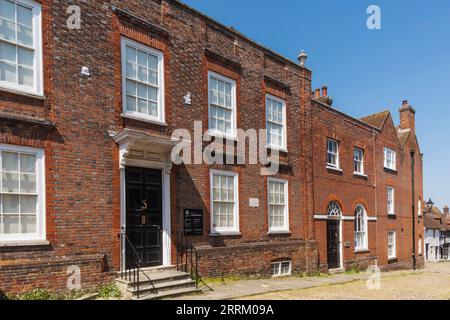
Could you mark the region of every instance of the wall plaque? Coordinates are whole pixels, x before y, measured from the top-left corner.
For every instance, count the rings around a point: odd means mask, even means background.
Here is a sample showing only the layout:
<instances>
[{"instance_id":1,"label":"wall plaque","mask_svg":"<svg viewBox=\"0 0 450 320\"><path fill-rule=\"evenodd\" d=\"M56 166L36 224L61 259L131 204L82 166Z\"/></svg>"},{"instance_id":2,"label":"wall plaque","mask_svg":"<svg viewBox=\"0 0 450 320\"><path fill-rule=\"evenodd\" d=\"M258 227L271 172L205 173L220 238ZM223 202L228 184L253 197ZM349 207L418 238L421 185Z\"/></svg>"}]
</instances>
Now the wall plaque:
<instances>
[{"instance_id":1,"label":"wall plaque","mask_svg":"<svg viewBox=\"0 0 450 320\"><path fill-rule=\"evenodd\" d=\"M188 236L197 235L203 235L203 210L199 209L184 209L184 234Z\"/></svg>"}]
</instances>

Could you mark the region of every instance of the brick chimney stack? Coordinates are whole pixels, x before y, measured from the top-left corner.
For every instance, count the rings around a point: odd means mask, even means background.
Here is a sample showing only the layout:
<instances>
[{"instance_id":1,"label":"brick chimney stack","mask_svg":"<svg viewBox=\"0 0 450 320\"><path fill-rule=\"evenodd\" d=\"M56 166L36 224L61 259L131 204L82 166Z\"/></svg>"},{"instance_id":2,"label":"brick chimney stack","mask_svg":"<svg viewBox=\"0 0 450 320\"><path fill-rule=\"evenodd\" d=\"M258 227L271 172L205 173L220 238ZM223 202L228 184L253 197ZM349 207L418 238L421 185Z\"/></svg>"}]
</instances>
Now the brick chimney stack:
<instances>
[{"instance_id":1,"label":"brick chimney stack","mask_svg":"<svg viewBox=\"0 0 450 320\"><path fill-rule=\"evenodd\" d=\"M320 98L320 93L321 95L320 90L318 87L315 91L315 99L316 99Z\"/></svg>"},{"instance_id":2,"label":"brick chimney stack","mask_svg":"<svg viewBox=\"0 0 450 320\"><path fill-rule=\"evenodd\" d=\"M408 101L407 100L403 101L402 106L399 110L400 116L400 129L404 130L409 129L410 129L413 134L415 134L415 113L416 113L415 109L411 106L410 106Z\"/></svg>"}]
</instances>

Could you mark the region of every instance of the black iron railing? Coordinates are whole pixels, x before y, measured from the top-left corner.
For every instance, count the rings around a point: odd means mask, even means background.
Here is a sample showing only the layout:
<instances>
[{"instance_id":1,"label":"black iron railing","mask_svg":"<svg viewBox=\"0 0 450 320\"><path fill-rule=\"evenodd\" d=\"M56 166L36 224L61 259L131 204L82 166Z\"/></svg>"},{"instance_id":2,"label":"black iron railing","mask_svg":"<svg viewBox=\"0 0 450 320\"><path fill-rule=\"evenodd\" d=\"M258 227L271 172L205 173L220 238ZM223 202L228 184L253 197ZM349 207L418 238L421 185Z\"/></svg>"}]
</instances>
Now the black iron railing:
<instances>
[{"instance_id":1,"label":"black iron railing","mask_svg":"<svg viewBox=\"0 0 450 320\"><path fill-rule=\"evenodd\" d=\"M195 283L197 290L199 287L199 283L201 282L206 285L202 280L199 274L199 253L189 240L185 237L183 232L177 232L176 244L177 262L177 271L188 273L190 277Z\"/></svg>"},{"instance_id":2,"label":"black iron railing","mask_svg":"<svg viewBox=\"0 0 450 320\"><path fill-rule=\"evenodd\" d=\"M140 275L142 274L149 282L153 289L153 293L157 294L158 292L151 278L141 269L142 263L142 259L136 248L128 237L125 232L121 232L121 245L125 246L125 250L127 254L127 259L125 268L119 274L120 278L128 282L131 282L134 290L138 299L139 299L140 295L141 282Z\"/></svg>"}]
</instances>

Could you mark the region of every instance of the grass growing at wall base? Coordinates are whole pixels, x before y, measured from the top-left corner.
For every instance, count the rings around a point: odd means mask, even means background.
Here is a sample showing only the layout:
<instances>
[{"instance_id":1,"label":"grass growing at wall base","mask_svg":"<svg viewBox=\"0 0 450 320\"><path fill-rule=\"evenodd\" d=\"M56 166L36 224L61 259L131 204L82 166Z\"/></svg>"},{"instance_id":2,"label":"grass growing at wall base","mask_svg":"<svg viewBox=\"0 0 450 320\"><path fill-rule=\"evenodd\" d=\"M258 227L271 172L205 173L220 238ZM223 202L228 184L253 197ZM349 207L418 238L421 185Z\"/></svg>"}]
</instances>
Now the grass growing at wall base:
<instances>
[{"instance_id":1,"label":"grass growing at wall base","mask_svg":"<svg viewBox=\"0 0 450 320\"><path fill-rule=\"evenodd\" d=\"M360 269L358 265L353 265L344 272L349 275L355 274L359 274L360 273Z\"/></svg>"},{"instance_id":2,"label":"grass growing at wall base","mask_svg":"<svg viewBox=\"0 0 450 320\"><path fill-rule=\"evenodd\" d=\"M251 275L247 274L239 275L230 275L219 277L206 277L201 279L208 285L214 285L221 284L225 285L229 283L240 281L252 280L275 279L273 280L279 279L283 279L293 277L297 278L312 277L327 277L330 275L319 272L318 270L316 271L300 272L294 273L291 275L287 275L283 277L273 277L265 275L253 274Z\"/></svg>"},{"instance_id":3,"label":"grass growing at wall base","mask_svg":"<svg viewBox=\"0 0 450 320\"><path fill-rule=\"evenodd\" d=\"M59 295L54 292L50 290L39 288L23 293L14 296L0 293L0 300L44 300L48 301L53 300L75 300L89 294L98 293L100 298L119 298L122 296L121 292L114 282L109 284L103 285L93 289L77 290L71 291L63 295Z\"/></svg>"}]
</instances>

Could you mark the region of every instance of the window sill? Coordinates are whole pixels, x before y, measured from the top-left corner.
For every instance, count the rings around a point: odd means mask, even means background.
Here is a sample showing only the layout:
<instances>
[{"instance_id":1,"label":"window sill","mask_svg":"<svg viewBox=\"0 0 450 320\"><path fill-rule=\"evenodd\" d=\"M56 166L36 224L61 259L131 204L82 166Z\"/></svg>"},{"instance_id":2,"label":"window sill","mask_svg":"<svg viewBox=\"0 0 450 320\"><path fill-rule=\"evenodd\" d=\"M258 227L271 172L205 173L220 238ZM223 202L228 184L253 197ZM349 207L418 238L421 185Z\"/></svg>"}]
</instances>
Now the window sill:
<instances>
[{"instance_id":1,"label":"window sill","mask_svg":"<svg viewBox=\"0 0 450 320\"><path fill-rule=\"evenodd\" d=\"M24 240L22 241L0 241L0 247L18 247L37 246L46 246L50 245L50 242L45 240Z\"/></svg>"},{"instance_id":2,"label":"window sill","mask_svg":"<svg viewBox=\"0 0 450 320\"><path fill-rule=\"evenodd\" d=\"M274 279L279 278L284 278L291 277L292 275L292 273L288 273L286 274L276 275L272 275L271 278L276 278Z\"/></svg>"},{"instance_id":3,"label":"window sill","mask_svg":"<svg viewBox=\"0 0 450 320\"><path fill-rule=\"evenodd\" d=\"M384 167L384 171L388 173L395 174L397 174L398 173L396 169L392 169L390 168Z\"/></svg>"},{"instance_id":4,"label":"window sill","mask_svg":"<svg viewBox=\"0 0 450 320\"><path fill-rule=\"evenodd\" d=\"M388 213L388 218L391 219L396 219L397 217L395 213Z\"/></svg>"},{"instance_id":5,"label":"window sill","mask_svg":"<svg viewBox=\"0 0 450 320\"><path fill-rule=\"evenodd\" d=\"M161 126L167 127L168 125L167 123L160 121L134 115L126 114L121 114L121 116L122 118L134 120L148 123Z\"/></svg>"},{"instance_id":6,"label":"window sill","mask_svg":"<svg viewBox=\"0 0 450 320\"><path fill-rule=\"evenodd\" d=\"M356 177L367 179L368 177L367 175L362 173L354 172L354 174L352 174Z\"/></svg>"},{"instance_id":7,"label":"window sill","mask_svg":"<svg viewBox=\"0 0 450 320\"><path fill-rule=\"evenodd\" d=\"M240 232L236 231L237 232L230 231L228 232L220 232L210 233L209 236L212 237L216 237L233 236L241 236L242 234Z\"/></svg>"},{"instance_id":8,"label":"window sill","mask_svg":"<svg viewBox=\"0 0 450 320\"><path fill-rule=\"evenodd\" d=\"M396 257L390 257L392 258L388 258L388 263L394 263L398 262L398 258Z\"/></svg>"},{"instance_id":9,"label":"window sill","mask_svg":"<svg viewBox=\"0 0 450 320\"><path fill-rule=\"evenodd\" d=\"M45 95L31 92L14 88L9 87L2 85L0 85L0 91L6 92L12 94L18 95L34 99L45 101L46 99Z\"/></svg>"},{"instance_id":10,"label":"window sill","mask_svg":"<svg viewBox=\"0 0 450 320\"><path fill-rule=\"evenodd\" d=\"M266 148L266 149L274 151L276 151L284 153L288 153L288 149L285 147L280 147L271 145L267 145Z\"/></svg>"},{"instance_id":11,"label":"window sill","mask_svg":"<svg viewBox=\"0 0 450 320\"><path fill-rule=\"evenodd\" d=\"M273 230L275 231L270 231L266 234L270 236L283 235L291 235L291 231L289 230Z\"/></svg>"},{"instance_id":12,"label":"window sill","mask_svg":"<svg viewBox=\"0 0 450 320\"><path fill-rule=\"evenodd\" d=\"M336 172L343 173L343 170L339 168L334 167L327 165L326 168L328 170L334 171Z\"/></svg>"},{"instance_id":13,"label":"window sill","mask_svg":"<svg viewBox=\"0 0 450 320\"><path fill-rule=\"evenodd\" d=\"M370 253L370 250L368 249L357 249L353 251L355 252L353 253L357 254Z\"/></svg>"},{"instance_id":14,"label":"window sill","mask_svg":"<svg viewBox=\"0 0 450 320\"><path fill-rule=\"evenodd\" d=\"M215 131L207 131L205 134L206 137L213 138L217 138L229 141L238 142L238 138L235 136L223 134L223 133Z\"/></svg>"}]
</instances>

